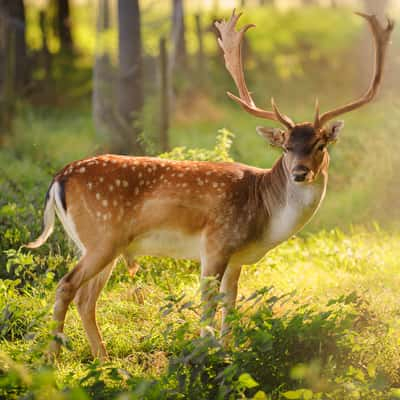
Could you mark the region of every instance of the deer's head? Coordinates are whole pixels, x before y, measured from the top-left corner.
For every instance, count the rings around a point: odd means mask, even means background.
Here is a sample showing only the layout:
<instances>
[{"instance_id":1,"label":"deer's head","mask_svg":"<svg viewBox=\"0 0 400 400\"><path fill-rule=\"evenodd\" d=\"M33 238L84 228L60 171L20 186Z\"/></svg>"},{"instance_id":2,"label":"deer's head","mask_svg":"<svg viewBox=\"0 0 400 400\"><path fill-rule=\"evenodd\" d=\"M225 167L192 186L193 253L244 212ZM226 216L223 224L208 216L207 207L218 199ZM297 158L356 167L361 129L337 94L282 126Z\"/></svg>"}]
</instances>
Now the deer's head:
<instances>
[{"instance_id":1,"label":"deer's head","mask_svg":"<svg viewBox=\"0 0 400 400\"><path fill-rule=\"evenodd\" d=\"M375 46L375 72L369 88L365 94L357 100L320 115L318 100L316 102L314 122L294 123L292 119L280 112L272 98L272 111L257 107L248 91L244 76L241 53L241 46L244 35L247 30L255 25L249 24L236 31L235 26L242 13L236 14L234 9L230 20L215 23L220 35L218 42L224 54L225 64L235 83L239 92L239 97L229 92L228 96L241 105L244 110L257 117L279 122L285 129L264 127L258 127L257 132L269 141L271 145L281 148L284 152L284 162L294 182L311 183L316 179L323 168L328 165L329 157L327 149L328 145L336 141L344 122L340 121L330 122L340 115L356 109L373 100L381 83L386 50L395 23L389 19L386 27L383 27L375 16L361 13L356 13L368 21L373 35Z\"/></svg>"}]
</instances>

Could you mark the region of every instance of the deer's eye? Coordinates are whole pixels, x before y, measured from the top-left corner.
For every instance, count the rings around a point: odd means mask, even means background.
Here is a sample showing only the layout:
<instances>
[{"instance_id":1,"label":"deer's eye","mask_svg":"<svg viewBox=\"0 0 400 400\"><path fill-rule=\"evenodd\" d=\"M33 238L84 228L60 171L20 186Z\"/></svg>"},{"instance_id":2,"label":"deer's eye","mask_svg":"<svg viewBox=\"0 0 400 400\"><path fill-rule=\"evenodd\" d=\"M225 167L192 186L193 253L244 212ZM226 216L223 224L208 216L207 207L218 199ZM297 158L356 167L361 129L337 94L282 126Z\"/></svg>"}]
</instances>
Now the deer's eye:
<instances>
[{"instance_id":1,"label":"deer's eye","mask_svg":"<svg viewBox=\"0 0 400 400\"><path fill-rule=\"evenodd\" d=\"M318 146L317 151L318 151L322 152L325 148L325 146L326 145L322 144Z\"/></svg>"},{"instance_id":2,"label":"deer's eye","mask_svg":"<svg viewBox=\"0 0 400 400\"><path fill-rule=\"evenodd\" d=\"M293 151L293 147L287 146L284 148L285 152L288 152Z\"/></svg>"}]
</instances>

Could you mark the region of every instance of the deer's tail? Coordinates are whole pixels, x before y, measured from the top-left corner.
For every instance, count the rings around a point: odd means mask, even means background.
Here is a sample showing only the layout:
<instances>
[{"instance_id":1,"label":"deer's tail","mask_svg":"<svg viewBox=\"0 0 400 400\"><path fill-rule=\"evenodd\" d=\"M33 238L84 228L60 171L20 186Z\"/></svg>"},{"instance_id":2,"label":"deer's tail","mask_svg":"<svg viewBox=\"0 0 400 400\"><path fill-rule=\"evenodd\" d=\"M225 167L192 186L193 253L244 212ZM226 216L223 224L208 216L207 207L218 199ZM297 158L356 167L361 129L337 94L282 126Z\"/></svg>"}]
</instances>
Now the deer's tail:
<instances>
[{"instance_id":1,"label":"deer's tail","mask_svg":"<svg viewBox=\"0 0 400 400\"><path fill-rule=\"evenodd\" d=\"M55 209L56 205L55 201L56 189L56 182L53 180L49 187L46 195L45 202L43 217L43 228L42 232L38 238L24 246L31 249L37 248L43 245L47 240L52 233L54 228L55 218Z\"/></svg>"}]
</instances>

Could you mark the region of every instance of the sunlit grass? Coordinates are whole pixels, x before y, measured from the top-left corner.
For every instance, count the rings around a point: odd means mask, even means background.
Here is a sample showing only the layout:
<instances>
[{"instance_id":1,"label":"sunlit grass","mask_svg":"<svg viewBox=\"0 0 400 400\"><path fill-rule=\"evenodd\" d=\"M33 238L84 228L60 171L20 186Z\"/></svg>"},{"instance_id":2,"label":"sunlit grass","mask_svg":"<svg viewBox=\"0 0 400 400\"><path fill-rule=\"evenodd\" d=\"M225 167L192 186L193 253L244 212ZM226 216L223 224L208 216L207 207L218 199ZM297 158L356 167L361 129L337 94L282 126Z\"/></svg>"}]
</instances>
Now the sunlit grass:
<instances>
[{"instance_id":1,"label":"sunlit grass","mask_svg":"<svg viewBox=\"0 0 400 400\"><path fill-rule=\"evenodd\" d=\"M356 368L373 367L386 377L388 387L397 387L400 383L399 369L400 359L397 349L400 342L400 325L398 321L400 274L400 260L399 234L388 234L382 231L368 232L364 230L357 230L347 235L339 231L323 232L303 238L294 238L271 252L256 265L244 267L240 282L240 297L247 297L257 290L272 285L274 295L279 296L286 293L294 292L289 301L281 304L274 309L277 316L293 312L301 306L311 307L317 312L323 312L329 300L354 293L358 318L347 336L340 339L347 345L346 362ZM168 325L179 325L185 322L189 324L188 337L197 338L200 328L198 311L172 312L162 317L162 306L168 303L167 296L186 295L182 302L191 301L199 305L198 276L198 267L164 262L162 268L157 267L158 260L143 258L143 268L134 279L129 277L121 263L99 301L98 314L99 323L110 354L112 366L122 368L137 376L156 377L165 372L170 357L177 351L173 330L166 334ZM60 385L75 385L87 372L87 365L91 358L88 345L75 308L73 306L66 321L66 333L70 339L71 350L64 350L60 360L56 365L57 379ZM34 342L22 340L4 341L0 344L0 350L12 355L18 361L29 361ZM46 291L43 299L21 296L18 301L21 306L25 302L25 309L36 309L52 303L54 290ZM156 282L149 271L154 268L158 271ZM256 309L251 309L242 318L248 318ZM139 302L136 291L142 291ZM169 282L160 286L159 282ZM42 330L49 329L44 324Z\"/></svg>"}]
</instances>

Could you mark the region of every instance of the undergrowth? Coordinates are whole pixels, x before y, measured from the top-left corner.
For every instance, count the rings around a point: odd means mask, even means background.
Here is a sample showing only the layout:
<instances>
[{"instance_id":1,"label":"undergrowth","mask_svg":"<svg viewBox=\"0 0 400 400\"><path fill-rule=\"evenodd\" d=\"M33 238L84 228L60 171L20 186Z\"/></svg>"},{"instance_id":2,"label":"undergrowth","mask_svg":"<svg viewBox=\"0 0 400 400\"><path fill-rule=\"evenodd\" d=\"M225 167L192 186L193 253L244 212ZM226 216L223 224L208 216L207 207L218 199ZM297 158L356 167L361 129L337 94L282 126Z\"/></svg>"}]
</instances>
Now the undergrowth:
<instances>
[{"instance_id":1,"label":"undergrowth","mask_svg":"<svg viewBox=\"0 0 400 400\"><path fill-rule=\"evenodd\" d=\"M335 230L293 239L271 252L256 265L245 267L241 280L241 297L237 310L229 316L232 328L230 346L225 349L214 335L200 339L199 269L196 263L163 258L142 257L139 261L141 268L133 281L122 261L117 267L100 301L99 320L110 354L110 362L102 364L92 360L74 307L67 317L62 358L55 364L49 365L45 356L52 326L50 316L56 281L76 262L73 250L60 229L40 251L28 252L20 246L40 233L42 196L50 175L45 168L33 168L28 161L15 163L10 156L10 165L1 179L4 190L0 205L2 262L0 289L0 397L11 399L179 399L183 398L204 399L391 399L400 398L400 359L397 352L400 339L397 304L400 281L398 277L399 237L376 228L371 232L356 228L348 234ZM223 161L230 161L231 133L222 129L213 150L178 148L161 157ZM11 163L20 168L13 173ZM29 185L29 191L23 190L24 185Z\"/></svg>"}]
</instances>

